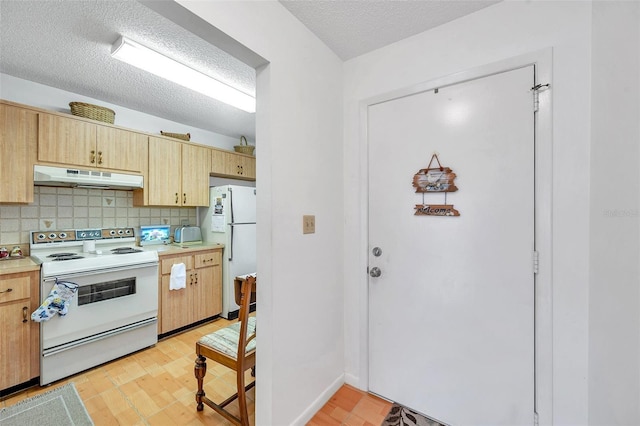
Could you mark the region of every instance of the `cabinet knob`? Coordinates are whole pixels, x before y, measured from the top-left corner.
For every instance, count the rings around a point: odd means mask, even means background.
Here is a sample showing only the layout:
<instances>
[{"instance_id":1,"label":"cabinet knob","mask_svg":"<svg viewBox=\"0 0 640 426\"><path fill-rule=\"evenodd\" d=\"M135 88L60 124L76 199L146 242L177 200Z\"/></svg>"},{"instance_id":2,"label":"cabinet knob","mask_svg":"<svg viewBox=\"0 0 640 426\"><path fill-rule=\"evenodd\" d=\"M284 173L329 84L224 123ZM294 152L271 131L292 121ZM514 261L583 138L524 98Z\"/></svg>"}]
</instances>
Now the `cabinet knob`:
<instances>
[{"instance_id":1,"label":"cabinet knob","mask_svg":"<svg viewBox=\"0 0 640 426\"><path fill-rule=\"evenodd\" d=\"M98 163L99 165L103 164L102 153L102 151L99 151L98 154Z\"/></svg>"},{"instance_id":2,"label":"cabinet knob","mask_svg":"<svg viewBox=\"0 0 640 426\"><path fill-rule=\"evenodd\" d=\"M91 152L90 163L93 164L96 162L96 155L95 150L92 150Z\"/></svg>"},{"instance_id":3,"label":"cabinet knob","mask_svg":"<svg viewBox=\"0 0 640 426\"><path fill-rule=\"evenodd\" d=\"M187 200L186 193L183 193L183 204L186 204Z\"/></svg>"},{"instance_id":4,"label":"cabinet knob","mask_svg":"<svg viewBox=\"0 0 640 426\"><path fill-rule=\"evenodd\" d=\"M27 323L28 321L28 309L27 307L23 307L23 323Z\"/></svg>"},{"instance_id":5,"label":"cabinet knob","mask_svg":"<svg viewBox=\"0 0 640 426\"><path fill-rule=\"evenodd\" d=\"M178 204L179 202L179 194L177 193L175 193L175 204Z\"/></svg>"},{"instance_id":6,"label":"cabinet knob","mask_svg":"<svg viewBox=\"0 0 640 426\"><path fill-rule=\"evenodd\" d=\"M0 291L0 293L8 293L13 291L13 289L11 288L6 289L8 290Z\"/></svg>"}]
</instances>

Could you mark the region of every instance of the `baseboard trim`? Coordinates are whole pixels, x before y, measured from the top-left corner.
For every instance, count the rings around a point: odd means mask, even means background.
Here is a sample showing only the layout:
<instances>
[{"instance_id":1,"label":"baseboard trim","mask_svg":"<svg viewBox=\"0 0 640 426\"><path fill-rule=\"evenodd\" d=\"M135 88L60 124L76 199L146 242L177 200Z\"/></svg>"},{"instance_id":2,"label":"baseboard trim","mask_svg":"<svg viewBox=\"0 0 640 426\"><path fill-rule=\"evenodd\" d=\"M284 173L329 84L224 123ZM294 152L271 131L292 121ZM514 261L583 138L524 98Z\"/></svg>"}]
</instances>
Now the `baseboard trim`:
<instances>
[{"instance_id":1,"label":"baseboard trim","mask_svg":"<svg viewBox=\"0 0 640 426\"><path fill-rule=\"evenodd\" d=\"M313 417L329 400L340 388L345 383L344 378L345 378L344 374L341 374L315 399L309 407L303 411L299 417L294 420L291 424L295 426L305 426Z\"/></svg>"},{"instance_id":2,"label":"baseboard trim","mask_svg":"<svg viewBox=\"0 0 640 426\"><path fill-rule=\"evenodd\" d=\"M360 379L359 377L352 374L345 373L344 377L345 383L354 387L362 390L362 387L360 383Z\"/></svg>"}]
</instances>

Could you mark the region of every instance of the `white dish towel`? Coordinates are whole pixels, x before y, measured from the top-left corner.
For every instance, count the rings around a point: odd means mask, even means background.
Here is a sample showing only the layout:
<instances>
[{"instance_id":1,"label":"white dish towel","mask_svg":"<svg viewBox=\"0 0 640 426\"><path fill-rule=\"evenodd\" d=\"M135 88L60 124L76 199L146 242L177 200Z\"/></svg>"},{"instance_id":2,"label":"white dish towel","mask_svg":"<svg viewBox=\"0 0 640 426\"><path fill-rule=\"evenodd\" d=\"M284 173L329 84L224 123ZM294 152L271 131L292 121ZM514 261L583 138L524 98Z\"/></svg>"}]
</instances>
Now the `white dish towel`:
<instances>
[{"instance_id":1,"label":"white dish towel","mask_svg":"<svg viewBox=\"0 0 640 426\"><path fill-rule=\"evenodd\" d=\"M170 277L170 290L177 290L181 289L186 288L186 268L184 263L178 263L173 265L172 265Z\"/></svg>"}]
</instances>

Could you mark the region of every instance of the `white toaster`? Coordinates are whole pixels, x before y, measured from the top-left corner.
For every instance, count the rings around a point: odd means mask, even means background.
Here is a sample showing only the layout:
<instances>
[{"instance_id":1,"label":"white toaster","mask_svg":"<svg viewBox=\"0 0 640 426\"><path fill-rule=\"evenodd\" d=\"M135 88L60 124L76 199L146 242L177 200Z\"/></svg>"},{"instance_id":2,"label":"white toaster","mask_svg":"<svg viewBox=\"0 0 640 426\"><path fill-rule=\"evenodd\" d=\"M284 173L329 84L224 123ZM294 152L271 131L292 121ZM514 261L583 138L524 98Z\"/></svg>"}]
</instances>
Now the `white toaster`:
<instances>
[{"instance_id":1,"label":"white toaster","mask_svg":"<svg viewBox=\"0 0 640 426\"><path fill-rule=\"evenodd\" d=\"M179 244L201 244L202 240L201 229L195 226L184 226L175 229L174 238L174 243Z\"/></svg>"}]
</instances>

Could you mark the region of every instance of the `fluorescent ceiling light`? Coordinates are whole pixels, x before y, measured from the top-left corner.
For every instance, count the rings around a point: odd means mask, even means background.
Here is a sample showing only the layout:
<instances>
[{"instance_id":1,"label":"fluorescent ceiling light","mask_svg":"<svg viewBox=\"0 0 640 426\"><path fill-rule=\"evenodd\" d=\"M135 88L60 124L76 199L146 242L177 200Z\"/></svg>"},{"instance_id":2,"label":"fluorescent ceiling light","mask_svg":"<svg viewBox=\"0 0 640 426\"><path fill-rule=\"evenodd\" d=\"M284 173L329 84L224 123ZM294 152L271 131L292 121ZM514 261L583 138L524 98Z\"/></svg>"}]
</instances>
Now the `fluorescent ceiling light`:
<instances>
[{"instance_id":1,"label":"fluorescent ceiling light","mask_svg":"<svg viewBox=\"0 0 640 426\"><path fill-rule=\"evenodd\" d=\"M255 98L228 85L178 62L142 45L124 37L120 37L113 46L111 56L117 59L166 79L250 113L254 113L256 109Z\"/></svg>"}]
</instances>

